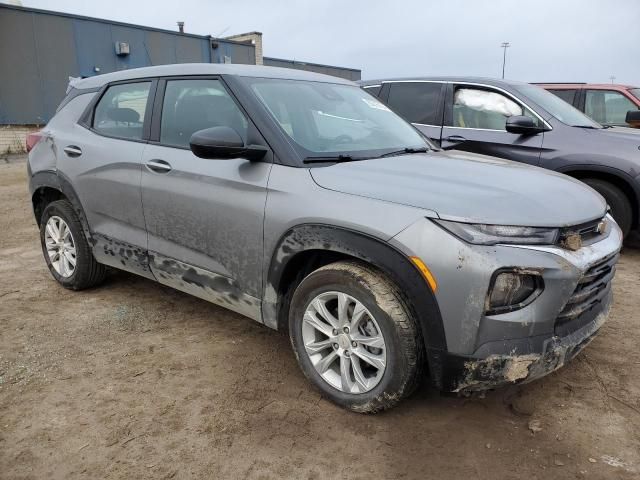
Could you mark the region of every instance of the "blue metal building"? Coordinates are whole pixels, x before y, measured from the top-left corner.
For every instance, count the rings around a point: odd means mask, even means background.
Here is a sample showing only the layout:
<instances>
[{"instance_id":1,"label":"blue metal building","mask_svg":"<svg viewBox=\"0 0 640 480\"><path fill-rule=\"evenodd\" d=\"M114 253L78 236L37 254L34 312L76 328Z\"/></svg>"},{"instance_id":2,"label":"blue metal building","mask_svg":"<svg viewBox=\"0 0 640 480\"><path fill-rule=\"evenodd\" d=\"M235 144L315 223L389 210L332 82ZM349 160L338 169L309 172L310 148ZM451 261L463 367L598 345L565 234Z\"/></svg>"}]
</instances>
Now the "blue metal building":
<instances>
[{"instance_id":1,"label":"blue metal building","mask_svg":"<svg viewBox=\"0 0 640 480\"><path fill-rule=\"evenodd\" d=\"M191 34L37 9L0 4L0 125L42 125L51 118L64 95L69 77L85 77L125 69L161 64L198 62L256 64L255 46L250 43ZM333 73L348 78L359 78L360 71L310 64L307 69L332 69ZM291 62L292 67L301 69L303 64Z\"/></svg>"}]
</instances>

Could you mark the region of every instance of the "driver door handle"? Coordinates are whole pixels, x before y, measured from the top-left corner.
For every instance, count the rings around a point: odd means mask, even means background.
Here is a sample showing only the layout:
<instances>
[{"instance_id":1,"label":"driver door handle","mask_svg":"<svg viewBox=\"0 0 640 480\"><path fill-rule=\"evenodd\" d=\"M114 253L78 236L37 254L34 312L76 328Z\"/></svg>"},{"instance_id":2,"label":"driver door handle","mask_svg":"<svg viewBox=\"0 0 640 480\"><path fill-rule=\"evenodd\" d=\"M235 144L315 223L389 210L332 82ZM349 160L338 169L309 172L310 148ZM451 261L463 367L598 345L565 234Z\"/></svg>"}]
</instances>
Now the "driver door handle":
<instances>
[{"instance_id":1,"label":"driver door handle","mask_svg":"<svg viewBox=\"0 0 640 480\"><path fill-rule=\"evenodd\" d=\"M461 143L467 141L467 139L466 138L459 135L453 135L443 139L444 141L448 141L454 143Z\"/></svg>"},{"instance_id":2,"label":"driver door handle","mask_svg":"<svg viewBox=\"0 0 640 480\"><path fill-rule=\"evenodd\" d=\"M172 169L171 165L167 162L163 160L158 159L154 159L146 163L147 168L155 173L159 173L164 174L170 172Z\"/></svg>"}]
</instances>

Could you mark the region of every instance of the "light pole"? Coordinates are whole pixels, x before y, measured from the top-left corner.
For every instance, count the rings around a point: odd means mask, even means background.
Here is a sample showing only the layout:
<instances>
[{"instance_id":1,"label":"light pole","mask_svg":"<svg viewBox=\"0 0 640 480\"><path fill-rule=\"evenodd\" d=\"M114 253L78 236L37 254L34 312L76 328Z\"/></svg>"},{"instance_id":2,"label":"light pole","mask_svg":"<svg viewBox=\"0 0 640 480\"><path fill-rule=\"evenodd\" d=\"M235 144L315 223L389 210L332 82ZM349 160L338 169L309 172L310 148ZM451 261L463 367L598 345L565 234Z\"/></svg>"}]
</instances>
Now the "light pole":
<instances>
[{"instance_id":1,"label":"light pole","mask_svg":"<svg viewBox=\"0 0 640 480\"><path fill-rule=\"evenodd\" d=\"M506 59L506 51L509 46L510 48L510 43L508 42L504 42L502 43L501 44L501 48L503 48L503 58L502 75L503 80L504 78L505 69Z\"/></svg>"},{"instance_id":2,"label":"light pole","mask_svg":"<svg viewBox=\"0 0 640 480\"><path fill-rule=\"evenodd\" d=\"M610 79L612 84L615 82L613 81L617 78L616 77L612 75L608 78Z\"/></svg>"}]
</instances>

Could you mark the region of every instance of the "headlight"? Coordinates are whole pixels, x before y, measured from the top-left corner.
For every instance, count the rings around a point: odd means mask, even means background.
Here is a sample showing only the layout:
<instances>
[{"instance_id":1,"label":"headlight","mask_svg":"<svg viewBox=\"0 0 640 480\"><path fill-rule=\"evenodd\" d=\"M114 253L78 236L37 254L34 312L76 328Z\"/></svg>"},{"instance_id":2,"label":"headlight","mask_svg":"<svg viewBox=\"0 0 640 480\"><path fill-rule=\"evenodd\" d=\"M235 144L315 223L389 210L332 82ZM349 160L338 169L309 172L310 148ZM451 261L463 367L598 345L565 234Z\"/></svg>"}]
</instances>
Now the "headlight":
<instances>
[{"instance_id":1,"label":"headlight","mask_svg":"<svg viewBox=\"0 0 640 480\"><path fill-rule=\"evenodd\" d=\"M439 225L451 233L465 241L474 244L488 245L503 244L526 244L549 245L555 244L559 235L559 228L508 226L463 223L441 220L433 220Z\"/></svg>"}]
</instances>

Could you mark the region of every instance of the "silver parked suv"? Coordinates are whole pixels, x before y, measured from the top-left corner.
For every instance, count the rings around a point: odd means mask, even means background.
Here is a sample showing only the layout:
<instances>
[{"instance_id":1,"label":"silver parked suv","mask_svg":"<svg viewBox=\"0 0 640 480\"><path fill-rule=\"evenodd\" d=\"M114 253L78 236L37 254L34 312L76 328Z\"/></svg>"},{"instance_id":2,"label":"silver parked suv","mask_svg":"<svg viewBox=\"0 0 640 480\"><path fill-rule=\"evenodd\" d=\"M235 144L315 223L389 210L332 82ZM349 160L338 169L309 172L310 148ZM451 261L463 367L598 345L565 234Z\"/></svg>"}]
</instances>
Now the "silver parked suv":
<instances>
[{"instance_id":1,"label":"silver parked suv","mask_svg":"<svg viewBox=\"0 0 640 480\"><path fill-rule=\"evenodd\" d=\"M357 412L375 412L395 405L415 388L425 367L434 386L447 391L479 390L538 378L562 366L591 340L607 317L611 303L611 284L622 236L602 197L584 184L555 172L470 153L440 151L379 101L348 81L307 72L255 66L192 64L135 69L73 81L56 115L42 131L28 138L30 187L45 260L54 278L67 289L84 289L102 282L107 266L129 271L229 308L275 329L287 330L302 371L331 401Z\"/></svg>"}]
</instances>

